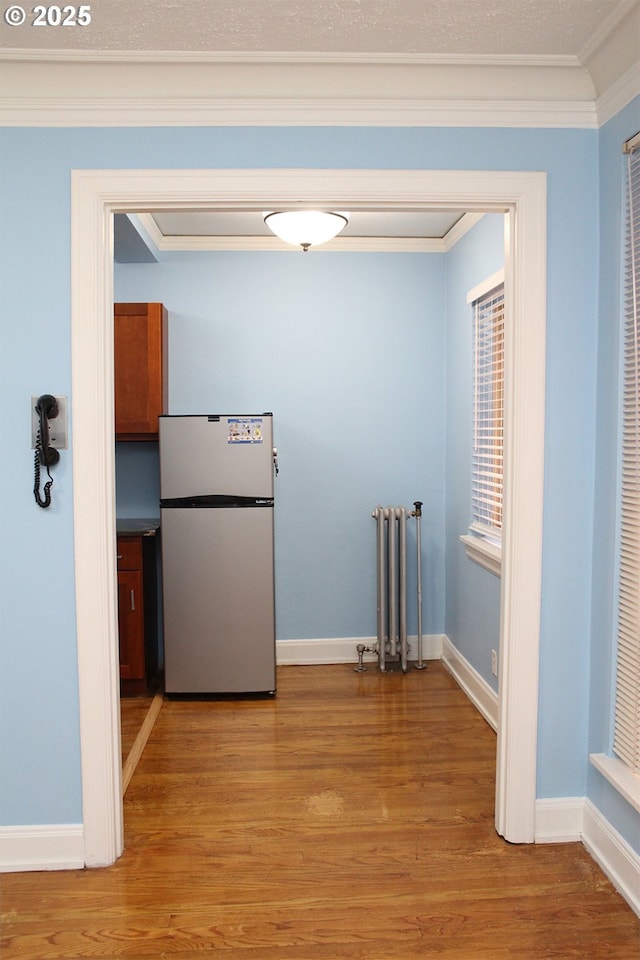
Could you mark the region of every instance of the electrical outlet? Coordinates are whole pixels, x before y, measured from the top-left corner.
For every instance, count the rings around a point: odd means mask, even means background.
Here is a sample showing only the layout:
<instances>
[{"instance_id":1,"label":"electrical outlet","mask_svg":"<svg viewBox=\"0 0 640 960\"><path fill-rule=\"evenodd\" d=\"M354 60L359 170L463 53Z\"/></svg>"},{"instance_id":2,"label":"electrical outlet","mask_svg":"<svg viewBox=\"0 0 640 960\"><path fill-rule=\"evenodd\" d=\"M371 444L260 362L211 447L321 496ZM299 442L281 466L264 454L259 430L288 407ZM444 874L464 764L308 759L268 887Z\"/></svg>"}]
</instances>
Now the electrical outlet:
<instances>
[{"instance_id":1,"label":"electrical outlet","mask_svg":"<svg viewBox=\"0 0 640 960\"><path fill-rule=\"evenodd\" d=\"M67 408L69 399L65 396L56 396L59 412L57 417L48 421L49 425L49 440L50 446L59 450L67 449L68 443ZM39 418L35 408L38 401L38 396L31 396L31 411L32 449L35 449L37 433L39 428Z\"/></svg>"},{"instance_id":2,"label":"electrical outlet","mask_svg":"<svg viewBox=\"0 0 640 960\"><path fill-rule=\"evenodd\" d=\"M492 649L491 652L491 670L492 674L496 677L498 676L498 660L497 651Z\"/></svg>"}]
</instances>

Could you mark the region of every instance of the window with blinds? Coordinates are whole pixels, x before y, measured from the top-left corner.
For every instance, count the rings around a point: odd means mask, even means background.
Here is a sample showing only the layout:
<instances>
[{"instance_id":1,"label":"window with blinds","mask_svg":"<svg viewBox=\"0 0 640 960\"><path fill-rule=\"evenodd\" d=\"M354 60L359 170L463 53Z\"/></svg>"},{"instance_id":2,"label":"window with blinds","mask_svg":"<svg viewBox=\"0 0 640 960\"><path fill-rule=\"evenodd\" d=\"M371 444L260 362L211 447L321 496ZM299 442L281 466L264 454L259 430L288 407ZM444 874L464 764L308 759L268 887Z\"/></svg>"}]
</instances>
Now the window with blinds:
<instances>
[{"instance_id":1,"label":"window with blinds","mask_svg":"<svg viewBox=\"0 0 640 960\"><path fill-rule=\"evenodd\" d=\"M624 147L627 154L627 194L625 236L625 299L622 416L621 506L619 572L618 629L616 676L616 700L614 752L635 774L640 774L640 359L640 133Z\"/></svg>"},{"instance_id":2,"label":"window with blinds","mask_svg":"<svg viewBox=\"0 0 640 960\"><path fill-rule=\"evenodd\" d=\"M472 532L497 544L501 543L502 525L503 474L504 363L504 282L473 302L474 311L473 446L472 469Z\"/></svg>"}]
</instances>

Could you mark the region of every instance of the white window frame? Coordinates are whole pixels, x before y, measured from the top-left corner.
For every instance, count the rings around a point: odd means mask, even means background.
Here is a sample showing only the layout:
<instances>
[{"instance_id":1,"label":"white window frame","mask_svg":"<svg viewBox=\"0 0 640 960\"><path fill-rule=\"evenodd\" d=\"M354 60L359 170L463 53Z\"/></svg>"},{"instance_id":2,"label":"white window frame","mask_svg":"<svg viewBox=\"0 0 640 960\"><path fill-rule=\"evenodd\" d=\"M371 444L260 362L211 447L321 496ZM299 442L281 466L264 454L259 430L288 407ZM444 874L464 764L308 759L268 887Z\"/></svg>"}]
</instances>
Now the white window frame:
<instances>
[{"instance_id":1,"label":"white window frame","mask_svg":"<svg viewBox=\"0 0 640 960\"><path fill-rule=\"evenodd\" d=\"M625 239L624 354L622 411L621 498L619 561L618 630L616 674L614 752L636 776L640 777L640 530L638 525L640 521L640 136L638 142L627 151L627 194Z\"/></svg>"},{"instance_id":2,"label":"white window frame","mask_svg":"<svg viewBox=\"0 0 640 960\"><path fill-rule=\"evenodd\" d=\"M620 509L618 558L619 570L618 623L614 697L614 733L613 756L591 753L590 762L605 777L636 811L640 812L640 533L637 525L640 512L640 198L640 132L623 146L628 156L627 167L626 214L624 251L625 267L624 318L624 341L622 353L622 447L620 463Z\"/></svg>"},{"instance_id":3,"label":"white window frame","mask_svg":"<svg viewBox=\"0 0 640 960\"><path fill-rule=\"evenodd\" d=\"M474 518L470 524L468 533L462 535L460 539L464 546L467 556L473 561L497 576L501 577L502 559L502 530L482 523ZM467 293L467 304L474 307L474 330L475 332L478 305L501 287L504 287L505 273L502 268ZM476 396L476 384L474 375L474 424L475 422ZM476 360L476 347L474 343L474 367Z\"/></svg>"}]
</instances>

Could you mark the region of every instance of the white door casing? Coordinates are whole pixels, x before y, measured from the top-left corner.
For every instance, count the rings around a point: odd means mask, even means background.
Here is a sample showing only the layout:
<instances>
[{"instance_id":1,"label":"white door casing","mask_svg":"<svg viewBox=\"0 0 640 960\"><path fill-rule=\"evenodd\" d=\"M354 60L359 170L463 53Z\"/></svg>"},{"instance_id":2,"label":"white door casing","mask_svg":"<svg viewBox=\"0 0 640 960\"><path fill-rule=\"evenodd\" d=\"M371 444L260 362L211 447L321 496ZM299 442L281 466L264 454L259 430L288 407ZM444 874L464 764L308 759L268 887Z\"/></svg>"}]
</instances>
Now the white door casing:
<instances>
[{"instance_id":1,"label":"white door casing","mask_svg":"<svg viewBox=\"0 0 640 960\"><path fill-rule=\"evenodd\" d=\"M392 210L454 209L506 213L505 252L506 327L505 442L505 534L503 539L499 703L496 792L496 831L511 842L533 842L535 821L538 676L542 542L545 371L546 276L546 176L538 172L381 170L78 170L72 172L72 377L75 565L85 863L89 866L111 865L123 851L123 833L120 756L118 643L116 591L113 387L113 213L185 209L296 207L301 198L325 208Z\"/></svg>"}]
</instances>

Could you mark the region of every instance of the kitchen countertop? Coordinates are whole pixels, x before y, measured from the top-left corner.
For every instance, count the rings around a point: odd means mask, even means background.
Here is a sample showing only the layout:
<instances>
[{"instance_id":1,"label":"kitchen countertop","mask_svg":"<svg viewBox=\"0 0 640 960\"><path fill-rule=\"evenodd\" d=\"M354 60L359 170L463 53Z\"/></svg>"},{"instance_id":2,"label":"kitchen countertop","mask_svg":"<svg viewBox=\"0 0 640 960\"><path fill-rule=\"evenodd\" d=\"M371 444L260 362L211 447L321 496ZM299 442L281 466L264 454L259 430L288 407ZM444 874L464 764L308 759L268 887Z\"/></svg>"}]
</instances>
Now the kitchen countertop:
<instances>
[{"instance_id":1,"label":"kitchen countertop","mask_svg":"<svg viewBox=\"0 0 640 960\"><path fill-rule=\"evenodd\" d=\"M116 531L118 535L132 535L155 536L158 531L160 526L160 522L159 518L117 518L116 523Z\"/></svg>"}]
</instances>

